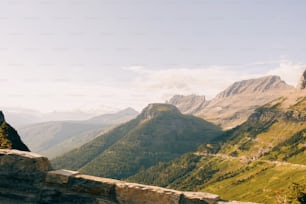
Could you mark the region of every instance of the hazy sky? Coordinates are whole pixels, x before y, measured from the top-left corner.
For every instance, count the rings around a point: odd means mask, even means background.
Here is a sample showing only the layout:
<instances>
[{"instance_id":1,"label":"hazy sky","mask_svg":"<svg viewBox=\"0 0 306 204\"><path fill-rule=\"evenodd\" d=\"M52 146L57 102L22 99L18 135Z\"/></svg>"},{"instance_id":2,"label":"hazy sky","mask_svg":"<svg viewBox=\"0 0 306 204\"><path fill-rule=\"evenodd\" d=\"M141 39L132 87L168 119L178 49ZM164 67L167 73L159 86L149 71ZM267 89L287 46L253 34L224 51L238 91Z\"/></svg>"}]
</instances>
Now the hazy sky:
<instances>
[{"instance_id":1,"label":"hazy sky","mask_svg":"<svg viewBox=\"0 0 306 204\"><path fill-rule=\"evenodd\" d=\"M278 74L288 83L295 85L306 64L306 29L305 25L306 13L306 0L300 0L25 0L0 0L0 95L1 107L29 108L46 112L56 110L90 110L109 111L116 110L130 106L139 110L151 102L163 102L174 94L201 94L210 98L235 81L270 74Z\"/></svg>"}]
</instances>

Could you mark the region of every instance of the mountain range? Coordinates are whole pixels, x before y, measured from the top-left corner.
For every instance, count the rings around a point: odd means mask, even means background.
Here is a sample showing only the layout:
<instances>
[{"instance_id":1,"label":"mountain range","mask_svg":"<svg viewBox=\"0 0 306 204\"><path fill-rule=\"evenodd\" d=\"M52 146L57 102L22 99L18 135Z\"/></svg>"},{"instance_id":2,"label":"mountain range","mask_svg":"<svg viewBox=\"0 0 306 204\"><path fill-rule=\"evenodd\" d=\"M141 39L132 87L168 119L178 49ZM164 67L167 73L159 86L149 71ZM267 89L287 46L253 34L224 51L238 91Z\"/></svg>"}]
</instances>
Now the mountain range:
<instances>
[{"instance_id":1,"label":"mountain range","mask_svg":"<svg viewBox=\"0 0 306 204\"><path fill-rule=\"evenodd\" d=\"M202 191L220 194L224 199L270 203L303 203L306 198L305 172L306 168L306 91L303 85L305 78L304 73L297 89L288 85L278 77L271 76L237 82L211 100L206 102L205 97L192 95L187 97L183 96L176 96L168 101L189 114L185 115L171 104L152 104L145 108L137 118L102 135L90 142L52 161L54 166L60 168L69 168L94 175L123 179L130 181L188 191ZM223 132L219 126L231 124L240 124ZM209 122L194 116L209 117Z\"/></svg>"},{"instance_id":2,"label":"mountain range","mask_svg":"<svg viewBox=\"0 0 306 204\"><path fill-rule=\"evenodd\" d=\"M6 118L7 121L13 126L18 129L32 124L42 123L50 121L56 121L77 120L87 120L97 115L97 113L93 111L89 112L79 111L81 110L69 111L58 111L46 112L46 113L35 110L15 107L1 107L0 105L0 109L4 111Z\"/></svg>"},{"instance_id":3,"label":"mountain range","mask_svg":"<svg viewBox=\"0 0 306 204\"><path fill-rule=\"evenodd\" d=\"M119 179L187 191L201 191L215 193L226 199L267 203L306 203L306 150L306 69L296 88L289 86L277 76L270 76L236 82L211 100L207 100L204 96L191 95L187 96L174 96L165 104L150 104L139 114L130 109L125 110L121 117L107 115L96 117L86 121L67 121L50 124L38 125L42 133L41 137L45 142L40 144L42 152L50 146L57 147L57 151L64 149L66 153L53 159L52 163L55 168L66 168L79 171L86 174ZM6 141L8 125L0 114L3 127L1 131L1 144L5 145L11 143ZM104 132L95 132L91 135L86 133L91 130L116 123L126 122ZM34 131L29 134L33 141L38 140ZM45 137L48 126L53 134ZM82 146L69 149L69 146L78 145L83 142Z\"/></svg>"},{"instance_id":4,"label":"mountain range","mask_svg":"<svg viewBox=\"0 0 306 204\"><path fill-rule=\"evenodd\" d=\"M277 76L264 77L236 82L225 90L220 93L212 100L206 100L204 96L195 96L197 95L184 96L178 95L171 98L168 103L176 106L183 114L191 114L202 118L226 129L237 126L246 120L249 115L259 106L289 92L294 91L294 88L288 85ZM115 126L128 121L136 117L138 113L134 109L128 108L116 114L106 114L86 120L78 121L54 121L32 124L19 128L19 131L24 140L29 146L34 151L47 156L52 159L84 144L96 137L100 135L105 131Z\"/></svg>"},{"instance_id":5,"label":"mountain range","mask_svg":"<svg viewBox=\"0 0 306 204\"><path fill-rule=\"evenodd\" d=\"M275 100L259 108L249 117L247 121L233 129L225 132L217 139L198 148L198 150L184 155L177 159L169 162L162 162L148 169L142 171L127 179L131 181L177 189L209 192L216 193L227 199L231 199L264 203L285 203L286 198L288 203L294 203L303 200L303 204L306 197L306 182L305 178L306 164L306 101L305 92L301 92Z\"/></svg>"},{"instance_id":6,"label":"mountain range","mask_svg":"<svg viewBox=\"0 0 306 204\"><path fill-rule=\"evenodd\" d=\"M168 161L174 159L187 152L195 150L200 145L211 140L221 134L220 128L208 122L196 117L184 115L174 106L169 104L149 104L137 118L126 123L96 138L92 141L64 155L53 160L53 165L58 168L67 168L77 170L87 174L120 179L123 179L135 174L142 169L145 169L162 161Z\"/></svg>"},{"instance_id":7,"label":"mountain range","mask_svg":"<svg viewBox=\"0 0 306 204\"><path fill-rule=\"evenodd\" d=\"M191 114L202 118L222 127L224 129L230 129L246 121L247 119L256 108L284 95L286 95L295 92L295 88L287 84L277 76L267 76L261 78L239 81L234 83L211 100L205 100L204 96L191 95L187 96L178 95L173 97L167 102L176 106L185 114Z\"/></svg>"},{"instance_id":8,"label":"mountain range","mask_svg":"<svg viewBox=\"0 0 306 204\"><path fill-rule=\"evenodd\" d=\"M32 151L48 156L50 159L63 154L86 143L106 131L120 124L128 121L134 118L138 115L138 112L130 108L128 108L113 114L106 114L94 117L90 119L81 121L54 121L35 124L30 125L19 129L19 132L26 144L28 144Z\"/></svg>"}]
</instances>

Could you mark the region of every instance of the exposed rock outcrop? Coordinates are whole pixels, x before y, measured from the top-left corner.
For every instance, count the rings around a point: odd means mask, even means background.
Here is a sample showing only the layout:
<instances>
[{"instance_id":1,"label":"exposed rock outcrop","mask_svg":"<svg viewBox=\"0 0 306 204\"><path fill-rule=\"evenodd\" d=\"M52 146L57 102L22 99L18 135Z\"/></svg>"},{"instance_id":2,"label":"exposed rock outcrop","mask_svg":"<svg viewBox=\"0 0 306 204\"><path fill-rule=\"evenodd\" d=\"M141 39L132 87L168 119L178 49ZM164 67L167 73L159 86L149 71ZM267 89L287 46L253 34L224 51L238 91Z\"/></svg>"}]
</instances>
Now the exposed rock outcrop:
<instances>
[{"instance_id":1,"label":"exposed rock outcrop","mask_svg":"<svg viewBox=\"0 0 306 204\"><path fill-rule=\"evenodd\" d=\"M117 180L97 177L80 174L79 172L67 170L52 170L49 162L47 158L34 153L6 149L0 151L0 203L11 204L27 203L30 204L60 204L64 203L69 204L137 204L155 204L159 203L168 204L200 204L237 203L222 201L218 195L199 192L186 192L173 190L152 186L143 185L134 183L129 183Z\"/></svg>"},{"instance_id":2,"label":"exposed rock outcrop","mask_svg":"<svg viewBox=\"0 0 306 204\"><path fill-rule=\"evenodd\" d=\"M292 87L284 82L279 76L265 76L267 77L263 77L254 79L244 80L236 82L226 89L217 95L216 98L225 98L238 95L247 94L258 94L266 92L284 90L292 89L294 87Z\"/></svg>"},{"instance_id":3,"label":"exposed rock outcrop","mask_svg":"<svg viewBox=\"0 0 306 204\"><path fill-rule=\"evenodd\" d=\"M4 115L2 111L0 111L0 124L2 124L5 120Z\"/></svg>"},{"instance_id":4,"label":"exposed rock outcrop","mask_svg":"<svg viewBox=\"0 0 306 204\"><path fill-rule=\"evenodd\" d=\"M5 120L5 119L4 115L2 111L0 111L0 149L16 149L24 151L29 151L28 147L23 143L20 137L15 129L8 124Z\"/></svg>"},{"instance_id":5,"label":"exposed rock outcrop","mask_svg":"<svg viewBox=\"0 0 306 204\"><path fill-rule=\"evenodd\" d=\"M302 75L298 83L297 88L299 90L304 90L306 87L306 68Z\"/></svg>"}]
</instances>

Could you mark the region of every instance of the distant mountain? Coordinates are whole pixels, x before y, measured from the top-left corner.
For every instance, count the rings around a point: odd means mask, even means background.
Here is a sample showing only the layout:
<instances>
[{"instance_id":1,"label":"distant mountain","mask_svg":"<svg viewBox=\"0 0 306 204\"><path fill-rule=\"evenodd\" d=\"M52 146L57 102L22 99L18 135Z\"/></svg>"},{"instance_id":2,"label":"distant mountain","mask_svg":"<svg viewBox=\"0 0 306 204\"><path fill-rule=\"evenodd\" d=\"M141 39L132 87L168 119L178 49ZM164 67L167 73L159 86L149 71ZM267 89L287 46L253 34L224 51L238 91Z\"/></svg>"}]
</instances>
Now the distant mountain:
<instances>
[{"instance_id":1,"label":"distant mountain","mask_svg":"<svg viewBox=\"0 0 306 204\"><path fill-rule=\"evenodd\" d=\"M120 111L115 114L105 114L91 118L92 119L87 120L87 122L91 123L104 124L119 124L130 120L136 117L139 113L135 110L131 108L127 108L125 109Z\"/></svg>"},{"instance_id":2,"label":"distant mountain","mask_svg":"<svg viewBox=\"0 0 306 204\"><path fill-rule=\"evenodd\" d=\"M24 109L17 109L19 108L14 109L10 108L2 107L0 109L4 110L6 118L6 121L16 128L18 129L21 127L31 124L36 123L40 121L40 113L36 111Z\"/></svg>"},{"instance_id":3,"label":"distant mountain","mask_svg":"<svg viewBox=\"0 0 306 204\"><path fill-rule=\"evenodd\" d=\"M20 128L19 133L23 136L24 140L29 146L33 151L47 156L50 158L53 158L67 152L84 144L101 134L105 131L116 126L120 124L128 121L135 118L139 113L130 108L117 112L119 113L101 115L88 120L82 121L57 121L47 122L35 124Z\"/></svg>"},{"instance_id":4,"label":"distant mountain","mask_svg":"<svg viewBox=\"0 0 306 204\"><path fill-rule=\"evenodd\" d=\"M220 93L216 97L200 106L196 105L188 108L190 110L195 109L191 113L196 116L203 118L217 125L219 125L224 129L230 129L246 121L256 108L265 104L284 95L287 95L291 92L295 91L294 87L288 85L277 76L267 76L261 78L245 80L236 82ZM172 104L177 105L178 109L182 108L182 104L192 104L193 99L188 99L188 97L181 97L174 101L172 100L168 101Z\"/></svg>"},{"instance_id":5,"label":"distant mountain","mask_svg":"<svg viewBox=\"0 0 306 204\"><path fill-rule=\"evenodd\" d=\"M5 120L5 118L2 111L0 111L0 148L3 149L15 149L25 151L29 151L28 147L22 142L20 137L15 129L8 124Z\"/></svg>"},{"instance_id":6,"label":"distant mountain","mask_svg":"<svg viewBox=\"0 0 306 204\"><path fill-rule=\"evenodd\" d=\"M200 96L196 95L192 94L194 95L189 95L185 96L181 95L176 95L174 96L168 101L165 103L171 104L175 106L184 114L192 114L197 112L203 109L207 103L205 96Z\"/></svg>"},{"instance_id":7,"label":"distant mountain","mask_svg":"<svg viewBox=\"0 0 306 204\"><path fill-rule=\"evenodd\" d=\"M264 203L305 203L306 199L306 103L306 97L304 92L296 92L277 99L261 107L257 108L247 121L233 129L226 132L220 137L209 144L202 145L196 152L186 154L176 159L169 162L163 162L142 171L127 179L133 182L139 182L171 188L190 191L201 191L215 193L226 199Z\"/></svg>"},{"instance_id":8,"label":"distant mountain","mask_svg":"<svg viewBox=\"0 0 306 204\"><path fill-rule=\"evenodd\" d=\"M77 121L82 120L87 120L95 116L97 116L97 112L86 112L78 110L72 111L55 111L43 113L35 110L20 108L0 107L6 114L6 120L13 126L18 129L32 124L47 122L52 121L63 121L72 120Z\"/></svg>"},{"instance_id":9,"label":"distant mountain","mask_svg":"<svg viewBox=\"0 0 306 204\"><path fill-rule=\"evenodd\" d=\"M169 161L187 152L195 150L198 145L207 142L221 134L221 130L214 125L199 118L192 116L183 115L175 106L167 104L149 104L137 118L117 127L109 132L98 137L92 141L62 156L53 160L54 167L59 168L65 168L77 170L88 174L106 177L123 179L135 174L142 169L145 169L162 161Z\"/></svg>"}]
</instances>

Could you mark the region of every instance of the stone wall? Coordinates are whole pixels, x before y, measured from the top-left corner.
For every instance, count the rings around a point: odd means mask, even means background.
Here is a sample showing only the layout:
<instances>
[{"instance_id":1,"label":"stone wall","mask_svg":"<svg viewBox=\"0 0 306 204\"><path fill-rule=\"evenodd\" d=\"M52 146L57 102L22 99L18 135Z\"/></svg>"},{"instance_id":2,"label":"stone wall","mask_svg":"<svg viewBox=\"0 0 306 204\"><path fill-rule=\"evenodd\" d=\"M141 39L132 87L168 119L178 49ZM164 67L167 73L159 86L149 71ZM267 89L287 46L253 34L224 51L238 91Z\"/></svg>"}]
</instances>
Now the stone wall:
<instances>
[{"instance_id":1,"label":"stone wall","mask_svg":"<svg viewBox=\"0 0 306 204\"><path fill-rule=\"evenodd\" d=\"M52 170L49 160L45 157L34 153L15 150L0 150L0 204L17 204L21 203L44 204L99 204L218 204L241 203L234 201L222 201L218 195L198 192L185 192L150 186L110 179L80 174L79 172L67 170Z\"/></svg>"}]
</instances>

